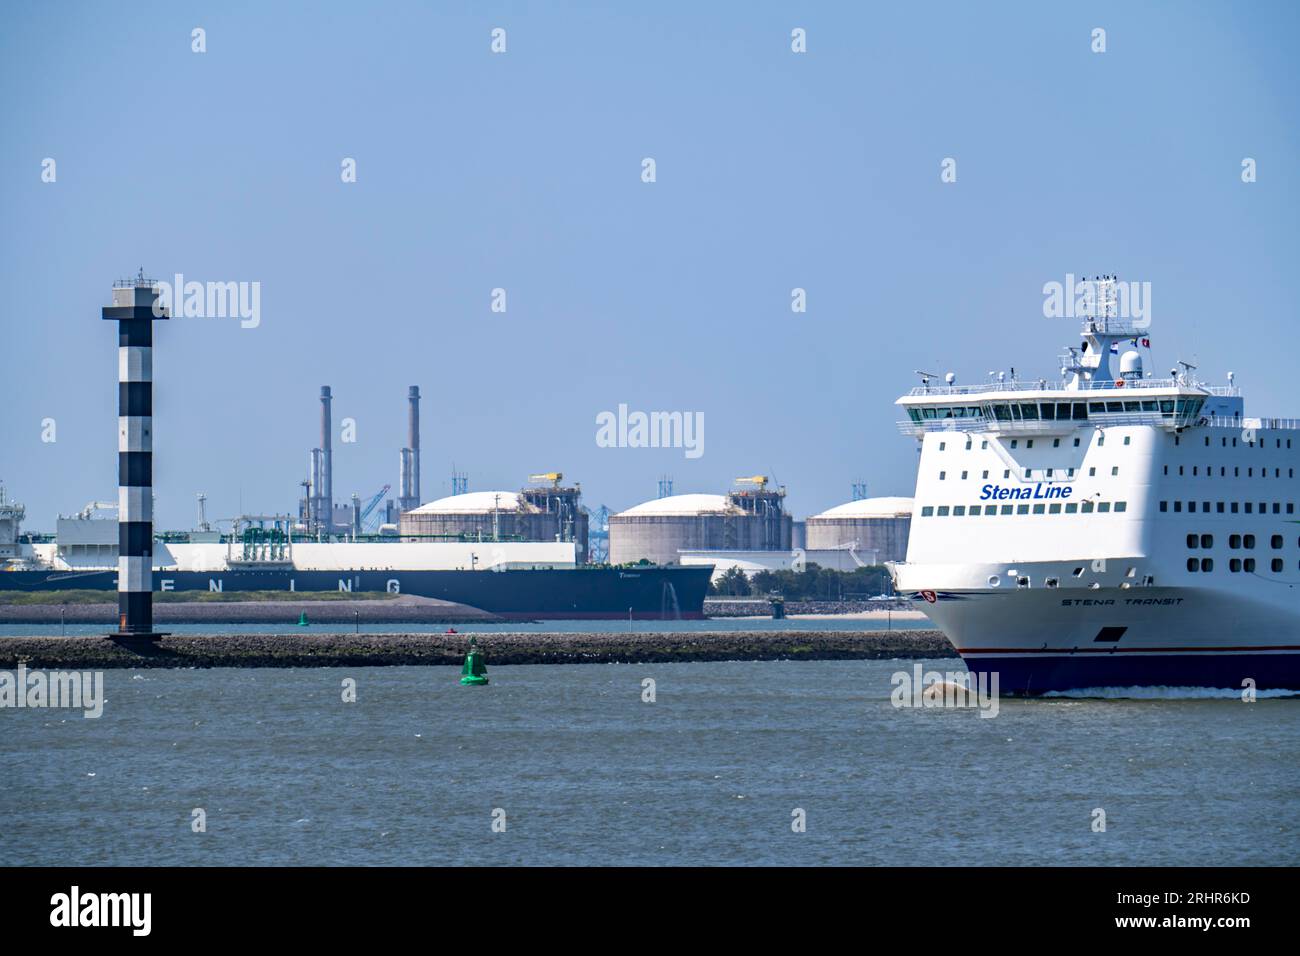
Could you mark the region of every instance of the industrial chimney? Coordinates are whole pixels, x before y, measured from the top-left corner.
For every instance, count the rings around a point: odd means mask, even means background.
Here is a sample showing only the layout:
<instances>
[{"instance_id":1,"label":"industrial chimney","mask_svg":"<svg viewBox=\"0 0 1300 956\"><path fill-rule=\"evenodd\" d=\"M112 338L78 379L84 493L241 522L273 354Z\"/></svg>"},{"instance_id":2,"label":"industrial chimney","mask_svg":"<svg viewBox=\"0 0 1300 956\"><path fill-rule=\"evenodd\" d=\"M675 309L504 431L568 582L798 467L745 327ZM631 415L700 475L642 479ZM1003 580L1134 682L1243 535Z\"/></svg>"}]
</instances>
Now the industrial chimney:
<instances>
[{"instance_id":1,"label":"industrial chimney","mask_svg":"<svg viewBox=\"0 0 1300 956\"><path fill-rule=\"evenodd\" d=\"M400 512L413 510L421 504L420 481L419 386L410 386L408 390L408 442L406 447L402 448L399 457L398 507Z\"/></svg>"}]
</instances>

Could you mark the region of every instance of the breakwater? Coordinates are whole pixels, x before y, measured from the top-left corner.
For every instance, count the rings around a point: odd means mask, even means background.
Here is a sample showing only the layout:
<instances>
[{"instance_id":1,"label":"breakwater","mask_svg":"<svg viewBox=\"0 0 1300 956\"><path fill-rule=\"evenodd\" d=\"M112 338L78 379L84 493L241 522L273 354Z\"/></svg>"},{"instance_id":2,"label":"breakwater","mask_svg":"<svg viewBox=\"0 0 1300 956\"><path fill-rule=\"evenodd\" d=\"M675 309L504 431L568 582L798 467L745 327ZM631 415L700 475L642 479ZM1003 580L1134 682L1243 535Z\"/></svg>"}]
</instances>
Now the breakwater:
<instances>
[{"instance_id":1,"label":"breakwater","mask_svg":"<svg viewBox=\"0 0 1300 956\"><path fill-rule=\"evenodd\" d=\"M465 657L469 634L287 634L170 635L151 645L127 644L99 636L54 637L50 636L0 638L0 669L12 670L21 662L31 669L89 669L171 667L295 667L328 666L459 665ZM694 662L736 660L840 660L955 657L955 652L939 630L899 630L890 632L826 631L647 633L499 633L475 635L487 656L488 666L511 664Z\"/></svg>"},{"instance_id":2,"label":"breakwater","mask_svg":"<svg viewBox=\"0 0 1300 956\"><path fill-rule=\"evenodd\" d=\"M395 599L360 600L194 601L171 603L161 602L154 604L153 617L156 624L292 624L304 613L312 624L352 624L357 621L368 624L431 624L499 621L496 615L466 605L429 598L403 596ZM118 617L117 604L22 604L0 605L0 624L115 624Z\"/></svg>"}]
</instances>

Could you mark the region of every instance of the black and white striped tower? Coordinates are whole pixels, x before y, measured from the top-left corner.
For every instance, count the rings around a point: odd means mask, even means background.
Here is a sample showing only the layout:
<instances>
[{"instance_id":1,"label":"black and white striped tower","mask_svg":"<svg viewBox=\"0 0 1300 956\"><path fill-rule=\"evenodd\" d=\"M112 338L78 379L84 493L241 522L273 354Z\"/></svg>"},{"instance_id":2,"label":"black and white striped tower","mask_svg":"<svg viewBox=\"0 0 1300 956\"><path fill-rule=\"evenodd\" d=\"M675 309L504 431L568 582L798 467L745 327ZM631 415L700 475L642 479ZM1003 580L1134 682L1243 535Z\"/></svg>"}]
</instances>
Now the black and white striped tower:
<instances>
[{"instance_id":1,"label":"black and white striped tower","mask_svg":"<svg viewBox=\"0 0 1300 956\"><path fill-rule=\"evenodd\" d=\"M159 293L155 283L145 278L141 269L136 278L114 282L111 306L102 309L102 320L118 322L119 340L119 556L118 567L119 631L113 636L149 639L160 636L153 631L152 608L152 322L169 318L169 312L158 303Z\"/></svg>"}]
</instances>

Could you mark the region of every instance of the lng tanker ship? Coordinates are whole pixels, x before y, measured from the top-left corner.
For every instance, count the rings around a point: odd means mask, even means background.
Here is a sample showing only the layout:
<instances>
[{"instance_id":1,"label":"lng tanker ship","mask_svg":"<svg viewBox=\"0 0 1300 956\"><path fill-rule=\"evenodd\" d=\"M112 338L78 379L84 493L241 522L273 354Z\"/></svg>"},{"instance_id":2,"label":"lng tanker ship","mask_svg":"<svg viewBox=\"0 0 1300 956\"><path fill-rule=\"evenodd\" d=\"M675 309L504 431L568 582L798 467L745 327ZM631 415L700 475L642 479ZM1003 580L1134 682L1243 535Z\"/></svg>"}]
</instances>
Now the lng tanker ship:
<instances>
[{"instance_id":1,"label":"lng tanker ship","mask_svg":"<svg viewBox=\"0 0 1300 956\"><path fill-rule=\"evenodd\" d=\"M1203 384L1192 366L1181 363L1168 377L1152 377L1143 367L1149 332L1109 311L1083 322L1082 342L1062 356L1061 381L1006 379L978 385L938 384L926 373L924 383L897 401L907 415L900 427L921 445L907 560L892 567L897 590L909 593L949 638L972 672L998 673L1001 690L1030 694L1067 689L1161 685L1227 688L1300 689L1300 483L1300 421L1247 416L1231 372L1226 386ZM1113 300L1114 281L1102 279L1099 298Z\"/></svg>"},{"instance_id":2,"label":"lng tanker ship","mask_svg":"<svg viewBox=\"0 0 1300 956\"><path fill-rule=\"evenodd\" d=\"M238 522L230 535L214 532L170 533L156 536L152 547L154 591L286 591L381 592L429 597L471 606L509 619L701 619L712 567L633 565L621 567L581 563L575 541L361 540L341 535L295 541L291 525L254 521ZM57 535L48 540L18 533L24 509L0 495L0 590L51 591L90 589L116 591L118 522L94 516L91 507L74 518L60 518Z\"/></svg>"}]
</instances>

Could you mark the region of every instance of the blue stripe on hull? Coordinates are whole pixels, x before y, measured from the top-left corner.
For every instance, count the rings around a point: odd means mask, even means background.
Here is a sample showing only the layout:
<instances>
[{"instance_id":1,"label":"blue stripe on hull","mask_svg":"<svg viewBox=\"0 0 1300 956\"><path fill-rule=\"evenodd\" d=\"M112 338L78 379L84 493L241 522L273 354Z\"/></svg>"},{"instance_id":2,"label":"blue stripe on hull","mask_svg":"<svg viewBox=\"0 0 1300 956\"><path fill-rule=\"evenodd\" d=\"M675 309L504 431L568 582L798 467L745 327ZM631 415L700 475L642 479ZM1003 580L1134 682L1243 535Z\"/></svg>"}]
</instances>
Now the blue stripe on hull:
<instances>
[{"instance_id":1,"label":"blue stripe on hull","mask_svg":"<svg viewBox=\"0 0 1300 956\"><path fill-rule=\"evenodd\" d=\"M1127 652L1103 655L1035 655L1023 657L992 657L973 655L965 660L971 672L998 672L999 693L1036 695L1050 691L1106 687L1152 686L1222 688L1242 689L1244 679L1253 679L1258 690L1300 690L1300 653L1187 654Z\"/></svg>"}]
</instances>

